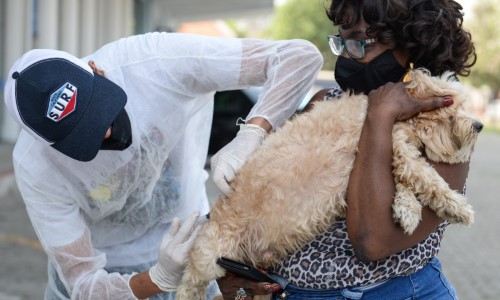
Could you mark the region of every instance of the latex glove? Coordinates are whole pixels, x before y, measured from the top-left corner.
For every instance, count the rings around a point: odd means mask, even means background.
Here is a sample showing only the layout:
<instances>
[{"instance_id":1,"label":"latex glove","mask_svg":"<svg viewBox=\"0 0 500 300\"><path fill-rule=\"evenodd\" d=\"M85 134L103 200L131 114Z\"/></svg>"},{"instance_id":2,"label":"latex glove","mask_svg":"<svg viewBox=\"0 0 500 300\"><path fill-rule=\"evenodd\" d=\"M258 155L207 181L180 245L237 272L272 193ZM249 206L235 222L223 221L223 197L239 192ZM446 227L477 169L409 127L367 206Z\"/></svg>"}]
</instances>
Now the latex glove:
<instances>
[{"instance_id":1,"label":"latex glove","mask_svg":"<svg viewBox=\"0 0 500 300\"><path fill-rule=\"evenodd\" d=\"M194 242L200 228L197 224L199 212L195 212L188 217L181 226L179 218L174 218L170 230L164 236L160 246L158 261L154 266L150 268L149 273L151 280L162 290L166 292L175 290L181 279L188 260L188 253Z\"/></svg>"},{"instance_id":2,"label":"latex glove","mask_svg":"<svg viewBox=\"0 0 500 300\"><path fill-rule=\"evenodd\" d=\"M226 195L230 193L232 190L229 184L234 178L236 174L249 156L255 149L261 145L267 133L264 129L257 125L249 124L241 124L236 137L229 143L214 155L211 160L211 169L213 181L222 193Z\"/></svg>"}]
</instances>

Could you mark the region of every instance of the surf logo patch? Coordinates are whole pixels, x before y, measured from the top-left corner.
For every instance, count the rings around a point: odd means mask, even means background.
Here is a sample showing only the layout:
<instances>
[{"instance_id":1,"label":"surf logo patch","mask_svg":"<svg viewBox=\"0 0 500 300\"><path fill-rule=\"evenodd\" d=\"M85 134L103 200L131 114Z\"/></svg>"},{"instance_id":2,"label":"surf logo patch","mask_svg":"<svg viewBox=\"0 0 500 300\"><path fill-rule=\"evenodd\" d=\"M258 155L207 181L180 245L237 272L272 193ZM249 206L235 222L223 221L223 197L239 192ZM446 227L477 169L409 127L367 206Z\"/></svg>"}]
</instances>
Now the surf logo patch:
<instances>
[{"instance_id":1,"label":"surf logo patch","mask_svg":"<svg viewBox=\"0 0 500 300\"><path fill-rule=\"evenodd\" d=\"M69 83L67 83L62 86L50 96L49 106L47 113L47 117L55 122L58 122L62 119L70 114L74 111L76 106L77 90L76 86Z\"/></svg>"}]
</instances>

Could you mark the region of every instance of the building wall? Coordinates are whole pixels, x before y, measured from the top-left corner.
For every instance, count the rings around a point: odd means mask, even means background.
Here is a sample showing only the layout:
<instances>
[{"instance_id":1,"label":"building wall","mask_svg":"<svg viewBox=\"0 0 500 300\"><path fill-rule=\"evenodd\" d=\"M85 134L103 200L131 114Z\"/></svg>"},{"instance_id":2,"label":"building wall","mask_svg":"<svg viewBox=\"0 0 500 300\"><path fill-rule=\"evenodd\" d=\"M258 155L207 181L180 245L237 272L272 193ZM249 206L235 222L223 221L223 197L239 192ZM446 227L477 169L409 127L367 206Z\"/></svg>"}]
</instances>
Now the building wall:
<instances>
[{"instance_id":1,"label":"building wall","mask_svg":"<svg viewBox=\"0 0 500 300\"><path fill-rule=\"evenodd\" d=\"M217 19L238 18L266 14L270 14L273 9L273 0L202 0L148 0L153 10L149 12L148 23L144 24L150 28L145 30L153 30L158 26L161 28L168 28L176 32L179 25L184 22L188 22Z\"/></svg>"},{"instance_id":2,"label":"building wall","mask_svg":"<svg viewBox=\"0 0 500 300\"><path fill-rule=\"evenodd\" d=\"M98 47L108 42L134 33L133 22L133 0L0 0L0 19L2 26L0 37L1 96L3 100L3 91L5 79L12 64L26 51L36 48L44 48L64 50L76 56L81 57L91 53ZM14 142L19 132L19 126L6 114L2 100L0 103L0 139L5 142Z\"/></svg>"},{"instance_id":3,"label":"building wall","mask_svg":"<svg viewBox=\"0 0 500 300\"><path fill-rule=\"evenodd\" d=\"M5 79L12 64L26 51L36 48L48 48L66 51L78 57L86 56L101 46L116 39L138 33L159 30L167 30L175 31L181 22L187 21L234 17L265 12L270 13L273 8L273 0L161 0L0 0L0 133L0 142L14 142L19 132L19 127L7 114L4 109L3 92Z\"/></svg>"}]
</instances>

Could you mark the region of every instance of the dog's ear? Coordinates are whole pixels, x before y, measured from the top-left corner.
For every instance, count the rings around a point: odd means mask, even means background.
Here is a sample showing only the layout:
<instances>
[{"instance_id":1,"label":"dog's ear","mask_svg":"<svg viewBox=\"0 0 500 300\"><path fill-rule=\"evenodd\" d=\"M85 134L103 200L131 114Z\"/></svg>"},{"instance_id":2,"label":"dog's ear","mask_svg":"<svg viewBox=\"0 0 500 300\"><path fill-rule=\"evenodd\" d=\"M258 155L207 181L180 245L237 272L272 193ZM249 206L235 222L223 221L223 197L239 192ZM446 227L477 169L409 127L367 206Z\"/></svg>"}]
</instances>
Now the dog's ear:
<instances>
[{"instance_id":1,"label":"dog's ear","mask_svg":"<svg viewBox=\"0 0 500 300\"><path fill-rule=\"evenodd\" d=\"M417 133L420 138L420 139L424 141L429 139L432 138L434 130L433 130L432 126L431 126L425 122L415 122L418 124Z\"/></svg>"},{"instance_id":2,"label":"dog's ear","mask_svg":"<svg viewBox=\"0 0 500 300\"><path fill-rule=\"evenodd\" d=\"M451 96L458 99L457 95L463 94L463 85L458 82L454 76L454 73L450 72L446 72L441 76L432 76L428 70L423 68L419 68L408 71L412 80L408 82L407 81L406 86L410 94L411 95L419 99L424 99L437 96ZM461 98L459 102L464 102Z\"/></svg>"}]
</instances>

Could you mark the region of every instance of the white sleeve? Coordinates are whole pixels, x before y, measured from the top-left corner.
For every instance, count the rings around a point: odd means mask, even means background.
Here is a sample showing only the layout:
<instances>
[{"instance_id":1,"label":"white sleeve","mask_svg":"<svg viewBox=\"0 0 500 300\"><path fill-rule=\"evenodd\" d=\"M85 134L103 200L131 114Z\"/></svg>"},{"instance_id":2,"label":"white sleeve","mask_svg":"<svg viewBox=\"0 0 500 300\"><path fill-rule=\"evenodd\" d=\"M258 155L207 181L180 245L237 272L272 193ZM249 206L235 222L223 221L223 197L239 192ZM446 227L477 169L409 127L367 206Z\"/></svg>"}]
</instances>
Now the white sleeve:
<instances>
[{"instance_id":1,"label":"white sleeve","mask_svg":"<svg viewBox=\"0 0 500 300\"><path fill-rule=\"evenodd\" d=\"M203 49L203 67L205 78L211 78L217 90L225 90L253 86L262 86L263 89L256 104L248 115L247 120L253 117L262 117L269 121L274 128L281 125L284 121L294 113L303 98L307 94L323 64L322 56L315 46L306 40L294 40L272 41L257 39L241 39L241 58L231 59L232 53L229 53L228 48L216 43L206 43ZM227 79L231 77L232 72L239 72L239 78L236 86L226 86L214 83L229 83ZM239 64L239 71L235 68L234 63Z\"/></svg>"},{"instance_id":2,"label":"white sleeve","mask_svg":"<svg viewBox=\"0 0 500 300\"><path fill-rule=\"evenodd\" d=\"M248 56L248 60L242 65L241 80L249 80L248 75L257 72L265 73L265 81L258 101L247 117L247 121L253 117L262 117L269 121L274 129L279 126L295 112L298 106L313 84L322 66L323 62L322 56L315 46L308 42L302 40L282 41L276 43L272 49L264 50L264 53L269 52L269 60L264 62L260 59L255 60L253 57L262 51L258 41L251 40L244 44L244 57Z\"/></svg>"},{"instance_id":3,"label":"white sleeve","mask_svg":"<svg viewBox=\"0 0 500 300\"><path fill-rule=\"evenodd\" d=\"M273 41L258 39L243 39L205 36L174 33L151 33L131 37L109 44L97 51L92 57L100 67L111 76L118 67L124 73L112 79L119 83L124 76L147 85L153 95L163 95L155 90L157 86L167 87L180 102L184 94L193 98L218 91L240 89L252 86L262 86L263 89L256 104L247 118L262 117L268 120L273 127L280 126L284 120L293 114L303 98L307 94L323 64L323 59L317 48L310 42L303 40L291 40Z\"/></svg>"},{"instance_id":4,"label":"white sleeve","mask_svg":"<svg viewBox=\"0 0 500 300\"><path fill-rule=\"evenodd\" d=\"M70 295L72 299L136 299L129 286L129 279L133 274L122 275L118 273L109 273L104 270L106 255L93 248L89 231L78 207L68 200L69 194L47 189L48 183L41 184L38 180L34 180L23 168L16 168L16 180L26 205L27 211L36 233L50 261L55 267L60 278Z\"/></svg>"}]
</instances>

